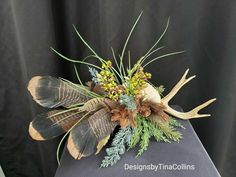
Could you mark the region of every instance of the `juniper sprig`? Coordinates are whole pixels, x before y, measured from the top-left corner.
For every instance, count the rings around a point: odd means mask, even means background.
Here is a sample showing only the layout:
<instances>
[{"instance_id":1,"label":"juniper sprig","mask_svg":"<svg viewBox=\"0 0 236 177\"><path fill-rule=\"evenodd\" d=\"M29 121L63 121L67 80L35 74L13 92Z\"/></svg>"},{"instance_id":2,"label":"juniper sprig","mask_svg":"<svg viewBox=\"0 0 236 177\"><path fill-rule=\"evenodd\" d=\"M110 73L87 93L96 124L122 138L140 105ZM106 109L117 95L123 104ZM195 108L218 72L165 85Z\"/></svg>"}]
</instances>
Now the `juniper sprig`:
<instances>
[{"instance_id":1,"label":"juniper sprig","mask_svg":"<svg viewBox=\"0 0 236 177\"><path fill-rule=\"evenodd\" d=\"M112 141L111 146L111 147L106 149L107 155L108 156L105 156L100 166L101 167L105 167L112 166L117 163L118 160L120 160L120 155L124 154L126 150L126 145L130 145L132 130L133 129L129 126L128 126L124 128L120 128L118 132L116 134Z\"/></svg>"}]
</instances>

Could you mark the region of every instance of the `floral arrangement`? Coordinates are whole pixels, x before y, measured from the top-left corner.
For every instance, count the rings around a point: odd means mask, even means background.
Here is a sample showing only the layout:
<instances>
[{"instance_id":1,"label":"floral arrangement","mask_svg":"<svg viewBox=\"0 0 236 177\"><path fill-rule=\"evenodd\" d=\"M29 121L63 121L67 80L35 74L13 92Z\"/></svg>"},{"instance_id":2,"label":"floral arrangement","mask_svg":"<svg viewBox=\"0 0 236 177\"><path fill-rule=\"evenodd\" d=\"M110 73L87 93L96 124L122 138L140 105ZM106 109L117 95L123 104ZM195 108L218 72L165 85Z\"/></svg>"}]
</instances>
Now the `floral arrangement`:
<instances>
[{"instance_id":1,"label":"floral arrangement","mask_svg":"<svg viewBox=\"0 0 236 177\"><path fill-rule=\"evenodd\" d=\"M111 146L106 149L107 154L101 163L101 167L106 167L114 165L128 149L139 146L137 156L139 156L147 150L151 136L158 142L179 142L182 137L181 133L176 129L184 128L175 118L184 119L207 117L211 115L207 114L200 114L197 112L217 99L212 99L208 101L188 112L179 112L170 107L168 103L180 89L180 88L196 76L187 78L188 69L184 74L180 80L166 96L163 96L164 86L157 87L148 82L152 75L145 70L148 65L161 58L184 52L182 51L170 53L150 59L154 54L164 47L156 47L168 29L169 19L164 31L152 47L131 67L131 61L130 52L127 53L128 66L124 66L125 52L127 44L142 14L142 12L135 22L127 38L121 54L118 59L113 49L111 48L114 63L110 60L106 60L99 56L83 38L74 25L75 30L79 37L93 54L81 60L77 60L69 59L52 48L54 52L64 59L76 64L77 63L87 65L91 76L91 81L85 85L82 83L75 65L75 72L80 84L76 84L61 78L56 78L49 76L36 76L31 79L29 83L28 88L34 100L43 107L52 108L57 108L48 112L36 116L29 126L29 133L34 140L47 140L56 137L65 133L58 147L57 156L59 163L58 152L63 141L68 135L67 145L67 149L74 158L77 159L99 153L102 148L106 145L110 138ZM89 58L93 58L101 62L100 66L95 65L86 61ZM114 133L115 127L118 127L118 131ZM110 135L114 135L113 139Z\"/></svg>"}]
</instances>

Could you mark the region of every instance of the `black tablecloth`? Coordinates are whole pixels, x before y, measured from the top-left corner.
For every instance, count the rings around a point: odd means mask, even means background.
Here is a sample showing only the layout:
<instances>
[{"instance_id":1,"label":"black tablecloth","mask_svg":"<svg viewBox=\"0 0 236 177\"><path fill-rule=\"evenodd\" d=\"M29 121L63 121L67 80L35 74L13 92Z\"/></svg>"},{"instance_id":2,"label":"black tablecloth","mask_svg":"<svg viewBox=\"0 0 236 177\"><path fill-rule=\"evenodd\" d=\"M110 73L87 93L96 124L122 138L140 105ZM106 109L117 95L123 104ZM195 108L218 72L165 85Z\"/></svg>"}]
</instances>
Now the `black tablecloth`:
<instances>
[{"instance_id":1,"label":"black tablecloth","mask_svg":"<svg viewBox=\"0 0 236 177\"><path fill-rule=\"evenodd\" d=\"M150 143L147 151L143 153L140 157L135 157L137 153L138 147L134 148L123 154L120 161L115 165L111 167L103 168L99 168L102 160L106 153L104 148L98 155L93 155L89 157L80 159L79 161L73 159L65 148L64 152L61 158L61 164L58 168L55 177L116 177L120 176L127 177L151 177L155 176L164 177L219 177L219 174L207 153L193 129L189 121L181 121L186 128L185 130L180 130L183 135L183 139L178 143L158 143L153 140Z\"/></svg>"}]
</instances>

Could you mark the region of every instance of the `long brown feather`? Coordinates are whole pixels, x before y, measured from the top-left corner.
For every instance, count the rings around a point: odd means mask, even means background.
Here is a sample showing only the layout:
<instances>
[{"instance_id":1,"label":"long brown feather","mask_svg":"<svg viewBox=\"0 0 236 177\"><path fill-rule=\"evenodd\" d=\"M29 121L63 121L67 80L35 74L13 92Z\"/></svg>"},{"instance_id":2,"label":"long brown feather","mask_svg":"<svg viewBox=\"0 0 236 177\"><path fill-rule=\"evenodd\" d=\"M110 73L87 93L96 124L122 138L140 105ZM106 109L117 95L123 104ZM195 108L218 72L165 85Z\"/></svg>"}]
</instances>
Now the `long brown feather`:
<instances>
[{"instance_id":1,"label":"long brown feather","mask_svg":"<svg viewBox=\"0 0 236 177\"><path fill-rule=\"evenodd\" d=\"M86 112L82 112L79 110L74 110L65 112L65 110L55 110L47 113L41 114L36 116L36 118L30 123L29 128L29 133L32 138L40 141L50 139L58 136L64 133L70 129Z\"/></svg>"},{"instance_id":2,"label":"long brown feather","mask_svg":"<svg viewBox=\"0 0 236 177\"><path fill-rule=\"evenodd\" d=\"M117 124L116 122L112 122L110 113L105 109L103 108L98 111L91 116L86 120L81 122L81 123L74 127L70 133L69 138L67 144L67 148L70 153L75 159L79 159L83 157L86 157L96 152L98 143L103 139L112 133Z\"/></svg>"},{"instance_id":3,"label":"long brown feather","mask_svg":"<svg viewBox=\"0 0 236 177\"><path fill-rule=\"evenodd\" d=\"M76 104L85 102L92 98L93 97L89 96L85 89L87 88L82 89L82 88L72 84L56 78L49 76L35 76L30 80L28 85L28 89L32 96L35 101L39 104L44 107L53 108L61 106L68 107L68 106Z\"/></svg>"}]
</instances>

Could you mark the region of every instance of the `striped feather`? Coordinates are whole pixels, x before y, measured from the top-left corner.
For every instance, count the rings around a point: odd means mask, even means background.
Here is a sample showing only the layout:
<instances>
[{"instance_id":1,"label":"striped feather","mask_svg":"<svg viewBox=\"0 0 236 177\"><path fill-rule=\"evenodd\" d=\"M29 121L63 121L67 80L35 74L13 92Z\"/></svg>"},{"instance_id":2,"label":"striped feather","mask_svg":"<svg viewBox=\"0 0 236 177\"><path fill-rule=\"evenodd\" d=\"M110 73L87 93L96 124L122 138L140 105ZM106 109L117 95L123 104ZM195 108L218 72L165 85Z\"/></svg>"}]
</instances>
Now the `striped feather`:
<instances>
[{"instance_id":1,"label":"striped feather","mask_svg":"<svg viewBox=\"0 0 236 177\"><path fill-rule=\"evenodd\" d=\"M68 140L67 147L67 148L70 153L75 159L79 159L83 157L86 157L96 152L98 143L106 137L112 133L117 124L116 122L111 122L111 120L110 113L105 109L101 109L95 113L86 120L83 121L74 127L70 133Z\"/></svg>"},{"instance_id":2,"label":"striped feather","mask_svg":"<svg viewBox=\"0 0 236 177\"><path fill-rule=\"evenodd\" d=\"M41 114L36 116L34 120L30 123L29 128L29 133L32 138L36 140L46 140L51 139L60 135L64 133L70 129L79 119L84 116L86 112L82 112L78 110L54 110L47 113Z\"/></svg>"},{"instance_id":3,"label":"striped feather","mask_svg":"<svg viewBox=\"0 0 236 177\"><path fill-rule=\"evenodd\" d=\"M104 108L105 108L110 111L111 110L115 108L119 105L117 102L107 98L101 97L97 98L94 98L88 101L84 104L82 109L88 111L96 110L103 107Z\"/></svg>"},{"instance_id":4,"label":"striped feather","mask_svg":"<svg viewBox=\"0 0 236 177\"><path fill-rule=\"evenodd\" d=\"M30 80L28 85L28 89L32 96L35 101L39 104L44 107L53 108L61 106L67 107L75 104L82 103L83 103L91 99L92 97L88 95L85 89L82 89L75 85L53 77L49 76L35 76Z\"/></svg>"}]
</instances>

